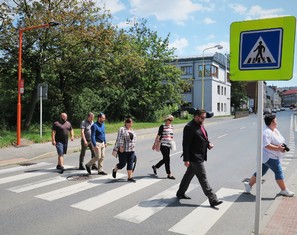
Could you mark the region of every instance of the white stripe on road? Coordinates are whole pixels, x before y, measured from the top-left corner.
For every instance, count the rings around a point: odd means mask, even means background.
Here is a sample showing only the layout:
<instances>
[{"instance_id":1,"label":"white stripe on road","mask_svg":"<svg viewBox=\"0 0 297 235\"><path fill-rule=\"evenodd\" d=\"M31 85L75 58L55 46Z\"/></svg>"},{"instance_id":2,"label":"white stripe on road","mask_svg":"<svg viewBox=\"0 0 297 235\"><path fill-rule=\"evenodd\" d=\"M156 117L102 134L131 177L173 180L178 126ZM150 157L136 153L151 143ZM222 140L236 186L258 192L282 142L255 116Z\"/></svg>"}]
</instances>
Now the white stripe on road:
<instances>
[{"instance_id":1,"label":"white stripe on road","mask_svg":"<svg viewBox=\"0 0 297 235\"><path fill-rule=\"evenodd\" d=\"M52 163L41 162L33 165L27 166L21 166L9 168L4 169L0 170L0 174L9 173L13 172L20 171L32 168L40 167L43 166L52 165Z\"/></svg>"},{"instance_id":2,"label":"white stripe on road","mask_svg":"<svg viewBox=\"0 0 297 235\"><path fill-rule=\"evenodd\" d=\"M38 181L35 182L22 185L20 185L7 189L10 191L18 193L24 192L39 188L50 185L58 183L65 181L67 181L67 176L70 176L74 174L78 174L82 172L80 171L74 171L76 172L72 172L69 174L64 174L63 177L59 176L51 178Z\"/></svg>"},{"instance_id":3,"label":"white stripe on road","mask_svg":"<svg viewBox=\"0 0 297 235\"><path fill-rule=\"evenodd\" d=\"M129 183L129 182L125 185L110 191L106 192L102 194L88 199L72 205L70 206L72 207L87 211L92 211L105 205L115 201L126 196L142 189L156 183L160 181L162 179L146 178L142 178L144 179L137 180L136 183Z\"/></svg>"},{"instance_id":4,"label":"white stripe on road","mask_svg":"<svg viewBox=\"0 0 297 235\"><path fill-rule=\"evenodd\" d=\"M200 206L185 217L179 222L169 229L169 231L182 234L191 235L202 235L207 233L207 232L219 219L231 206L243 192L242 190L229 189L225 188L221 188L217 193L217 197L225 202L218 206L219 210L214 209L209 206L208 200L202 203ZM228 200L224 201L224 197L228 198Z\"/></svg>"},{"instance_id":5,"label":"white stripe on road","mask_svg":"<svg viewBox=\"0 0 297 235\"><path fill-rule=\"evenodd\" d=\"M102 177L79 183L66 187L43 194L37 195L35 197L49 201L52 201L68 196L81 192L85 190L100 186L101 185L107 181L105 180L110 180L111 178L111 174ZM116 178L121 178L125 176L125 174L122 174L118 173Z\"/></svg>"},{"instance_id":6,"label":"white stripe on road","mask_svg":"<svg viewBox=\"0 0 297 235\"><path fill-rule=\"evenodd\" d=\"M34 171L34 170L31 172L27 172L13 176L11 176L3 178L0 179L0 185L3 184L17 181L34 177L43 175L48 174L52 172L53 173L56 168L46 168L48 169L43 169Z\"/></svg>"},{"instance_id":7,"label":"white stripe on road","mask_svg":"<svg viewBox=\"0 0 297 235\"><path fill-rule=\"evenodd\" d=\"M143 201L139 204L115 216L115 218L135 223L139 224L151 216L163 209L170 204L177 200L175 196L179 186L179 184L178 184L152 197L145 201ZM187 192L191 191L199 185L195 185L191 184Z\"/></svg>"},{"instance_id":8,"label":"white stripe on road","mask_svg":"<svg viewBox=\"0 0 297 235\"><path fill-rule=\"evenodd\" d=\"M229 134L224 134L222 135L216 138L219 138L217 139L224 137L228 135Z\"/></svg>"}]
</instances>

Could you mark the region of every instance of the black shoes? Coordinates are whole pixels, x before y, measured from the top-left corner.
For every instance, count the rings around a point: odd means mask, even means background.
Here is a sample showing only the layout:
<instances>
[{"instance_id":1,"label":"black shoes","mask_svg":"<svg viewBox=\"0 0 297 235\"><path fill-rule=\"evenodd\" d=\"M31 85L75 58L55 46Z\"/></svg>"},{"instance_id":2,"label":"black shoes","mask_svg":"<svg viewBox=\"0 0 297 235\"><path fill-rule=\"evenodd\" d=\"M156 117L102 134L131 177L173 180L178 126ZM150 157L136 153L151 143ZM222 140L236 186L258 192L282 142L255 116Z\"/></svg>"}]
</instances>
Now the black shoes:
<instances>
[{"instance_id":1,"label":"black shoes","mask_svg":"<svg viewBox=\"0 0 297 235\"><path fill-rule=\"evenodd\" d=\"M173 176L169 176L168 174L167 178L170 179L175 180L175 177Z\"/></svg>"},{"instance_id":2,"label":"black shoes","mask_svg":"<svg viewBox=\"0 0 297 235\"><path fill-rule=\"evenodd\" d=\"M64 167L60 165L58 165L57 164L56 169L60 170L65 168Z\"/></svg>"},{"instance_id":3,"label":"black shoes","mask_svg":"<svg viewBox=\"0 0 297 235\"><path fill-rule=\"evenodd\" d=\"M91 175L91 169L90 168L86 163L85 167L88 173Z\"/></svg>"},{"instance_id":4,"label":"black shoes","mask_svg":"<svg viewBox=\"0 0 297 235\"><path fill-rule=\"evenodd\" d=\"M99 174L97 175L107 175L107 173L103 171L101 171L97 173Z\"/></svg>"},{"instance_id":5,"label":"black shoes","mask_svg":"<svg viewBox=\"0 0 297 235\"><path fill-rule=\"evenodd\" d=\"M153 165L152 168L155 175L157 175L157 170L156 166Z\"/></svg>"},{"instance_id":6,"label":"black shoes","mask_svg":"<svg viewBox=\"0 0 297 235\"><path fill-rule=\"evenodd\" d=\"M223 201L222 201L216 200L218 201L211 202L210 205L211 207L215 207L223 203Z\"/></svg>"},{"instance_id":7,"label":"black shoes","mask_svg":"<svg viewBox=\"0 0 297 235\"><path fill-rule=\"evenodd\" d=\"M82 165L84 164L80 164L79 166L79 170L86 170L84 166Z\"/></svg>"},{"instance_id":8,"label":"black shoes","mask_svg":"<svg viewBox=\"0 0 297 235\"><path fill-rule=\"evenodd\" d=\"M133 178L128 178L127 180L128 182L132 182L136 183L136 180Z\"/></svg>"},{"instance_id":9,"label":"black shoes","mask_svg":"<svg viewBox=\"0 0 297 235\"><path fill-rule=\"evenodd\" d=\"M96 165L92 165L92 170L98 170L98 167Z\"/></svg>"},{"instance_id":10,"label":"black shoes","mask_svg":"<svg viewBox=\"0 0 297 235\"><path fill-rule=\"evenodd\" d=\"M113 178L116 178L116 174L118 172L114 170L116 169L112 169L112 174Z\"/></svg>"},{"instance_id":11,"label":"black shoes","mask_svg":"<svg viewBox=\"0 0 297 235\"><path fill-rule=\"evenodd\" d=\"M192 198L188 196L184 194L185 195L177 195L179 194L176 195L178 199L190 199Z\"/></svg>"}]
</instances>

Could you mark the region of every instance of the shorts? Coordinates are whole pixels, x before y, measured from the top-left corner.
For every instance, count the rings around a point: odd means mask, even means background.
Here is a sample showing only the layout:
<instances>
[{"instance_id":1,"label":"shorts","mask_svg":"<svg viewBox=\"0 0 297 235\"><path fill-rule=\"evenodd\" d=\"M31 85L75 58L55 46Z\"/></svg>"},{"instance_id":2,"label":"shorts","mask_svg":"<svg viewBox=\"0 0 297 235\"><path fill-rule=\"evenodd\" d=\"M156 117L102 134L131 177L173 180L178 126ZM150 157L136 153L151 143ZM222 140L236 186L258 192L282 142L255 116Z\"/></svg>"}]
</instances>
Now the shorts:
<instances>
[{"instance_id":1,"label":"shorts","mask_svg":"<svg viewBox=\"0 0 297 235\"><path fill-rule=\"evenodd\" d=\"M61 156L67 153L67 151L68 143L65 143L57 142L56 145L57 152L59 156Z\"/></svg>"}]
</instances>

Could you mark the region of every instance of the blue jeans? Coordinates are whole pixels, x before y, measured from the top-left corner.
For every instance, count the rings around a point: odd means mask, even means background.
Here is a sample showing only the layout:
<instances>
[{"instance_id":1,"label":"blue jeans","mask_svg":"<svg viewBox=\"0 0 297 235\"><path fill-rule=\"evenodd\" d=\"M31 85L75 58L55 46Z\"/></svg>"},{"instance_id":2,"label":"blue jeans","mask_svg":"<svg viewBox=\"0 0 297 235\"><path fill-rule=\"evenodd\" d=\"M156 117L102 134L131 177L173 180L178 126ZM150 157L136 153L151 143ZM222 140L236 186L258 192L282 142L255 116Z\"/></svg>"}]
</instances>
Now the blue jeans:
<instances>
[{"instance_id":1,"label":"blue jeans","mask_svg":"<svg viewBox=\"0 0 297 235\"><path fill-rule=\"evenodd\" d=\"M274 172L275 176L275 180L284 180L284 176L280 161L278 160L280 159L269 159L267 162L262 164L262 176L266 174L268 170L269 169L270 169ZM254 173L254 176L256 176L256 173Z\"/></svg>"},{"instance_id":2,"label":"blue jeans","mask_svg":"<svg viewBox=\"0 0 297 235\"><path fill-rule=\"evenodd\" d=\"M66 143L56 142L56 149L59 156L62 156L67 153L67 151L68 143Z\"/></svg>"},{"instance_id":3,"label":"blue jeans","mask_svg":"<svg viewBox=\"0 0 297 235\"><path fill-rule=\"evenodd\" d=\"M119 163L117 164L117 168L120 169L124 168L127 163L127 170L133 170L133 165L135 158L135 152L126 152L120 153L119 151Z\"/></svg>"}]
</instances>

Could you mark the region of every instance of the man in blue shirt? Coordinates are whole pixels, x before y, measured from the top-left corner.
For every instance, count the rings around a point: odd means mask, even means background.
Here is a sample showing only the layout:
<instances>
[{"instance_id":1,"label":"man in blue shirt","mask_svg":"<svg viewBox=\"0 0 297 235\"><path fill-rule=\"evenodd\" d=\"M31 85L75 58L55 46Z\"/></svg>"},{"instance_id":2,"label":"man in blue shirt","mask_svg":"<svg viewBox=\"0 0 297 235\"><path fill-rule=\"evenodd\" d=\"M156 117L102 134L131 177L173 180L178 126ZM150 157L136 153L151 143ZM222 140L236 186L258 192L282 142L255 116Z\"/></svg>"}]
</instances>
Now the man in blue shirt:
<instances>
[{"instance_id":1,"label":"man in blue shirt","mask_svg":"<svg viewBox=\"0 0 297 235\"><path fill-rule=\"evenodd\" d=\"M97 122L92 125L91 128L91 143L95 152L95 157L90 160L85 166L88 173L91 174L91 167L97 160L98 162L98 174L101 175L106 175L108 174L103 171L103 162L105 154L105 149L107 146L106 138L105 133L105 127L104 123L105 119L105 114L101 112L98 116Z\"/></svg>"}]
</instances>

